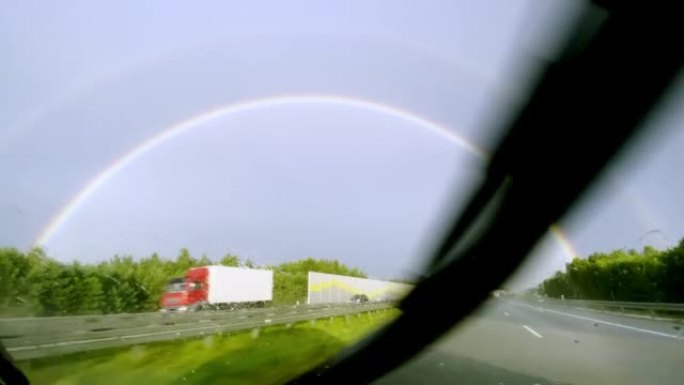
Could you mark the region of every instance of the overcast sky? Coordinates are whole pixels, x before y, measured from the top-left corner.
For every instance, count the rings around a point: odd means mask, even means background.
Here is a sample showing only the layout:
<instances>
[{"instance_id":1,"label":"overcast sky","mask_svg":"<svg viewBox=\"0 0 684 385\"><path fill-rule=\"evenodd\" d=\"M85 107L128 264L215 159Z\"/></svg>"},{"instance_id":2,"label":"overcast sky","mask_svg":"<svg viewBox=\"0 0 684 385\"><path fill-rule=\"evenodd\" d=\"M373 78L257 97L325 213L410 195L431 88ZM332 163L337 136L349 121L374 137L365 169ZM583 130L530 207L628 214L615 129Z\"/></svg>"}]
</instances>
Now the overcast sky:
<instances>
[{"instance_id":1,"label":"overcast sky","mask_svg":"<svg viewBox=\"0 0 684 385\"><path fill-rule=\"evenodd\" d=\"M504 0L484 2L424 1L416 4L388 1L302 2L193 2L181 1L53 2L9 1L0 15L1 80L0 101L0 245L28 249L69 202L110 165L150 138L181 121L249 100L296 95L328 95L317 102L270 104L220 116L191 128L138 154L84 199L43 244L49 255L60 260L100 261L115 254L175 256L181 247L216 258L230 252L264 265L307 257L335 258L382 278L414 274L436 234L437 226L454 204L463 201L480 176L483 160L466 147L406 115L430 120L485 151L491 148L502 119L539 61L552 55L565 22L574 16L577 2ZM681 96L674 92L668 106L650 121L650 132L561 225L579 254L654 244L668 247L684 235L684 183L680 177L684 165ZM543 242L518 282L528 286L562 267L569 257L552 237Z\"/></svg>"}]
</instances>

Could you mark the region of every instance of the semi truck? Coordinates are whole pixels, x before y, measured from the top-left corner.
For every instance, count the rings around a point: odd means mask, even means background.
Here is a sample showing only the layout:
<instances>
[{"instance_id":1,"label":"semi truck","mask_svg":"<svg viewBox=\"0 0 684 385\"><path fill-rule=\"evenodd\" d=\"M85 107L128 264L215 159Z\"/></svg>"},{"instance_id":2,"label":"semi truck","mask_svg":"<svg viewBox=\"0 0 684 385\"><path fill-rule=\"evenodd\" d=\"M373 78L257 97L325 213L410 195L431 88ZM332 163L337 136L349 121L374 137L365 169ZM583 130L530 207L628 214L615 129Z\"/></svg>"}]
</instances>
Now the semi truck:
<instances>
[{"instance_id":1,"label":"semi truck","mask_svg":"<svg viewBox=\"0 0 684 385\"><path fill-rule=\"evenodd\" d=\"M268 270L212 265L190 268L183 277L173 278L169 281L161 298L161 311L192 311L215 308L226 308L260 306L264 306L272 302L273 284L273 272Z\"/></svg>"}]
</instances>

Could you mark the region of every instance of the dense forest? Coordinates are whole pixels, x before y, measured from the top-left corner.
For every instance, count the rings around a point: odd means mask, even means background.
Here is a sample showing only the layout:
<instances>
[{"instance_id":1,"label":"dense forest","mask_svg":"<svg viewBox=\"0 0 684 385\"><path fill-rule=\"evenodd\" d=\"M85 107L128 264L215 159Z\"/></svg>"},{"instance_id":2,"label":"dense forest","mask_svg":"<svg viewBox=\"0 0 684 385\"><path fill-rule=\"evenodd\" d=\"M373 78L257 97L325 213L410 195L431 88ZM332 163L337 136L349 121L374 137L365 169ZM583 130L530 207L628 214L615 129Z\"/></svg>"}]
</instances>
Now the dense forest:
<instances>
[{"instance_id":1,"label":"dense forest","mask_svg":"<svg viewBox=\"0 0 684 385\"><path fill-rule=\"evenodd\" d=\"M182 249L176 259L165 259L156 254L138 260L128 256L119 256L94 264L74 263L61 263L49 257L39 248L24 252L11 248L0 248L0 315L55 315L157 311L164 287L170 278L183 276L189 267L216 264L235 266L256 267L251 260L241 261L237 256L227 255L216 261L205 256L194 258L187 249ZM350 268L335 260L318 260L310 258L271 266L260 266L274 271L274 303L283 304L306 300L308 271L315 271L366 278L366 274L356 268Z\"/></svg>"},{"instance_id":2,"label":"dense forest","mask_svg":"<svg viewBox=\"0 0 684 385\"><path fill-rule=\"evenodd\" d=\"M659 250L647 246L640 252L633 250L616 250L609 253L595 253L584 259L576 258L566 265L565 271L556 273L553 277L544 281L539 287L540 292L550 297L572 299L659 302L684 302L684 238L677 246L666 250Z\"/></svg>"},{"instance_id":3,"label":"dense forest","mask_svg":"<svg viewBox=\"0 0 684 385\"><path fill-rule=\"evenodd\" d=\"M190 267L214 264L229 266L258 267L252 262L229 254L215 261L205 256L194 258L187 249L181 249L175 259L163 258L156 254L138 260L128 256L119 256L94 264L57 262L38 248L24 252L11 248L0 248L0 315L57 315L154 311L158 309L163 288L170 278L182 276ZM665 250L658 250L647 246L640 252L633 250L617 250L607 253L595 253L584 259L576 258L566 265L565 271L560 271L540 284L539 291L548 297L575 299L658 302L684 302L684 238L678 246ZM306 301L308 270L351 276L367 277L360 269L348 267L336 260L318 260L312 258L270 266L260 266L274 271L274 304L286 304Z\"/></svg>"}]
</instances>

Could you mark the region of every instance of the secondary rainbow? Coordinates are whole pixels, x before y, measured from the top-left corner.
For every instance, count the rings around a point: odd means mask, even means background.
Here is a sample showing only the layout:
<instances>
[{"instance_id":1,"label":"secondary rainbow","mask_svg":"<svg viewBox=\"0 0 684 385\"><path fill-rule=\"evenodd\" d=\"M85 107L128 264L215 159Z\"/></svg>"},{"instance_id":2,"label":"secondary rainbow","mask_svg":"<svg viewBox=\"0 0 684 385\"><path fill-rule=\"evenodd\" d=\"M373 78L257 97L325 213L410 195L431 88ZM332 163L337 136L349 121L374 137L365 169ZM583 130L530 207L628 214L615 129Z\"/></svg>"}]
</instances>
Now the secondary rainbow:
<instances>
[{"instance_id":1,"label":"secondary rainbow","mask_svg":"<svg viewBox=\"0 0 684 385\"><path fill-rule=\"evenodd\" d=\"M190 130L211 122L236 114L273 107L291 105L334 105L366 110L390 116L419 126L427 129L450 140L478 158L485 160L488 156L479 148L448 128L434 121L415 113L386 104L375 101L347 96L310 94L298 94L294 95L281 95L245 100L217 107L171 125L131 149L120 157L116 159L92 179L86 183L84 187L59 210L37 237L33 244L37 246L44 246L61 229L76 212L83 203L110 180L115 175L142 155L167 141L177 137ZM571 244L563 234L559 227L555 226L550 229L568 255L573 256L577 255Z\"/></svg>"}]
</instances>

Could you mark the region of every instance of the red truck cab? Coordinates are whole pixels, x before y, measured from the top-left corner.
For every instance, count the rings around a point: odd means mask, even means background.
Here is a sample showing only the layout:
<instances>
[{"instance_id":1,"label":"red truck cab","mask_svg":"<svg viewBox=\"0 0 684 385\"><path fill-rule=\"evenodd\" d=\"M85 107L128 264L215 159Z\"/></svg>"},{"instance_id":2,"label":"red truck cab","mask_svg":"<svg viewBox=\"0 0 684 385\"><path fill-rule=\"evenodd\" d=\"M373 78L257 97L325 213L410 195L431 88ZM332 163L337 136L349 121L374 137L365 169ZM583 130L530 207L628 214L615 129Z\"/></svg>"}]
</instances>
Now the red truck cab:
<instances>
[{"instance_id":1,"label":"red truck cab","mask_svg":"<svg viewBox=\"0 0 684 385\"><path fill-rule=\"evenodd\" d=\"M208 283L208 271L206 267L190 268L183 278L172 278L167 285L161 299L161 311L179 311L196 310L207 303Z\"/></svg>"}]
</instances>

